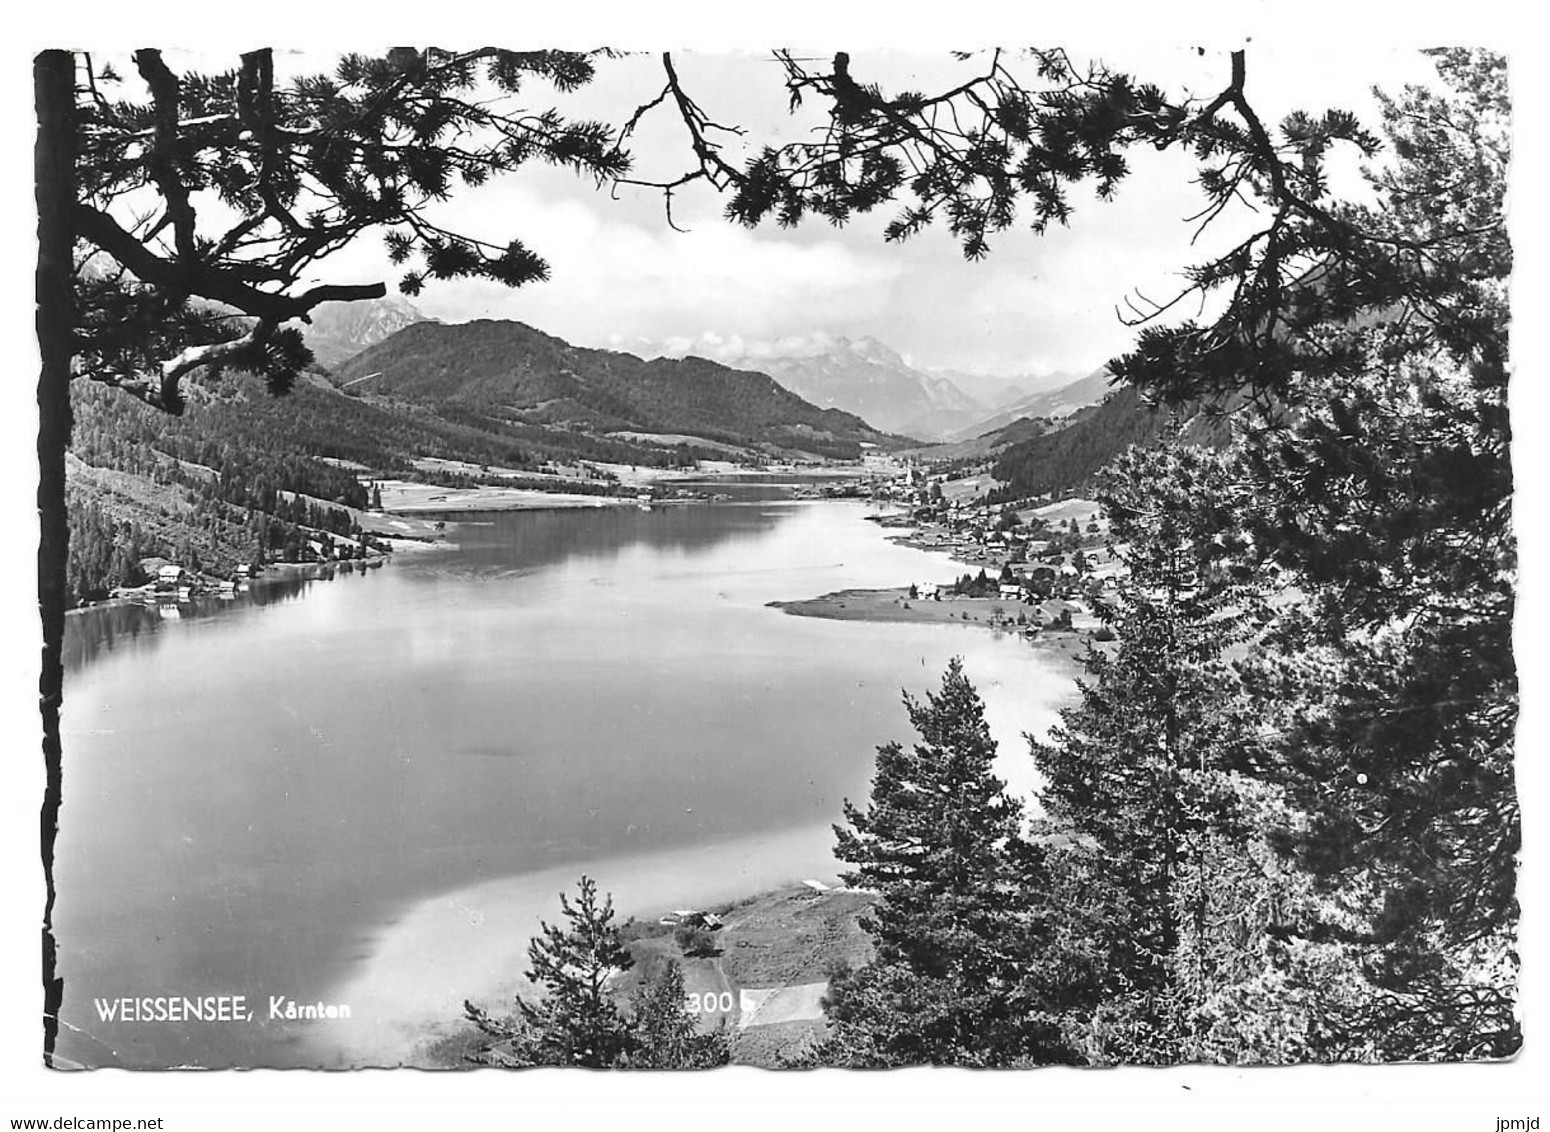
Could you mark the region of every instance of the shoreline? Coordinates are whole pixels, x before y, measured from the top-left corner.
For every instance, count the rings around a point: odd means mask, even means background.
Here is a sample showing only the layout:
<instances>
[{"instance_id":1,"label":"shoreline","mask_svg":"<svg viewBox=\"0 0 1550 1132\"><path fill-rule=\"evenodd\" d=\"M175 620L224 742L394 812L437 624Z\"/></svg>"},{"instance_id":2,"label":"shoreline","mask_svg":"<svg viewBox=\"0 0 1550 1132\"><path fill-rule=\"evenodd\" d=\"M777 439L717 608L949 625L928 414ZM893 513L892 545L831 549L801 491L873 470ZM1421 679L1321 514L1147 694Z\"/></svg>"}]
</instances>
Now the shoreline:
<instances>
[{"instance_id":1,"label":"shoreline","mask_svg":"<svg viewBox=\"0 0 1550 1132\"><path fill-rule=\"evenodd\" d=\"M384 515L409 517L427 514L490 511L559 510L628 506L637 506L636 498L624 496L539 491L535 489L483 485L467 488L449 488L432 485L390 480L379 481Z\"/></svg>"},{"instance_id":2,"label":"shoreline","mask_svg":"<svg viewBox=\"0 0 1550 1132\"><path fill-rule=\"evenodd\" d=\"M176 591L158 590L154 581L135 587L121 588L109 597L65 609L66 617L131 606L145 606L163 603L184 604L191 600L226 599L234 600L249 592L252 586L262 587L268 582L284 577L300 575L307 580L318 581L332 580L343 568L341 561L325 562L276 562L265 564L263 573L250 580L248 589L223 591L209 589L209 582L223 580L204 574L204 588L187 598L180 597ZM377 554L365 559L344 560L351 564L346 572L364 571L388 563L400 548L396 547L392 552ZM416 540L389 540L396 542L400 541L429 548L432 544L420 543Z\"/></svg>"},{"instance_id":3,"label":"shoreline","mask_svg":"<svg viewBox=\"0 0 1550 1132\"><path fill-rule=\"evenodd\" d=\"M908 586L878 589L845 589L811 598L768 602L767 606L791 615L831 620L894 623L958 625L986 629L998 634L1023 636L1031 647L1078 659L1092 639L1087 629L1061 630L1042 629L1032 635L1023 634L1020 627L1005 619L1027 609L1019 602L1008 599L948 595L940 600L908 598ZM1003 616L996 620L997 609Z\"/></svg>"}]
</instances>

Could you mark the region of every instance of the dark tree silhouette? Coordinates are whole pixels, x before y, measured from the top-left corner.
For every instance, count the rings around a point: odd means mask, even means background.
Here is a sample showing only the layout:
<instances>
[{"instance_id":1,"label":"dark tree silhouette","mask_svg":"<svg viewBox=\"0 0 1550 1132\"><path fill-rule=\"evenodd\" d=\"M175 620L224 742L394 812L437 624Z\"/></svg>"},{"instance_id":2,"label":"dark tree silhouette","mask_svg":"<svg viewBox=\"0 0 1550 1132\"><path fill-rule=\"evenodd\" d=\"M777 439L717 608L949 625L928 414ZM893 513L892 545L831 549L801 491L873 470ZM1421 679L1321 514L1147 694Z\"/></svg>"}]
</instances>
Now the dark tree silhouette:
<instances>
[{"instance_id":1,"label":"dark tree silhouette","mask_svg":"<svg viewBox=\"0 0 1550 1132\"><path fill-rule=\"evenodd\" d=\"M945 224L971 260L989 254L992 239L1023 220L1035 234L1068 220L1073 189L1090 185L1100 200L1111 199L1131 172L1125 151L1138 146L1186 151L1197 159L1204 205L1193 219L1203 228L1240 201L1257 207L1261 226L1236 246L1188 270L1185 288L1160 302L1137 294L1128 304L1127 320L1143 329L1135 351L1111 365L1116 376L1173 405L1232 392L1299 402L1307 373L1349 373L1363 362L1348 350L1330 349L1322 337L1332 322L1351 322L1367 312L1405 308L1417 333L1488 349L1491 327L1478 317L1507 249L1503 219L1487 204L1441 211L1427 224L1401 231L1397 214L1354 208L1330 197L1328 157L1342 145L1371 158L1384 144L1348 111L1298 112L1268 127L1251 100L1247 52L1233 52L1223 87L1211 98L1182 98L1100 63L1078 64L1063 48L958 55L985 60L981 73L941 92L886 92L853 71L849 54L837 52L826 70L779 50L792 108L815 100L828 116L817 137L763 149L740 167L725 159L722 145L741 130L718 123L685 89L671 56L664 56L665 87L636 117L660 105L674 108L688 132L693 161L679 178L649 183L670 193L700 181L729 193L726 216L750 227L769 219L790 227L811 216L838 224L884 206L899 208L884 236L903 241L935 222ZM1150 326L1191 298L1226 290L1224 312L1209 325ZM1441 68L1490 86L1502 86L1464 53L1438 54ZM1447 184L1436 182L1409 201L1410 215L1446 198ZM1504 155L1506 137L1484 122L1483 144ZM1479 117L1455 119L1451 129L1468 133Z\"/></svg>"},{"instance_id":2,"label":"dark tree silhouette","mask_svg":"<svg viewBox=\"0 0 1550 1132\"><path fill-rule=\"evenodd\" d=\"M78 192L69 220L77 240L75 374L113 385L171 413L181 410L180 381L198 367L232 366L263 374L277 392L286 389L311 357L292 324L326 301L381 297L384 284L308 285L317 263L371 230L383 234L406 294L416 294L427 278L479 277L514 286L546 276L546 263L518 239L499 246L446 229L433 220L434 203L534 160L561 165L600 179L621 175L629 164L603 123L565 121L551 109L525 110L517 100L540 82L566 92L591 81L595 58L575 52L395 50L383 58L345 55L331 75L278 76L270 49L246 52L232 71L177 75L156 49L133 54L134 82L85 52L74 56Z\"/></svg>"}]
</instances>

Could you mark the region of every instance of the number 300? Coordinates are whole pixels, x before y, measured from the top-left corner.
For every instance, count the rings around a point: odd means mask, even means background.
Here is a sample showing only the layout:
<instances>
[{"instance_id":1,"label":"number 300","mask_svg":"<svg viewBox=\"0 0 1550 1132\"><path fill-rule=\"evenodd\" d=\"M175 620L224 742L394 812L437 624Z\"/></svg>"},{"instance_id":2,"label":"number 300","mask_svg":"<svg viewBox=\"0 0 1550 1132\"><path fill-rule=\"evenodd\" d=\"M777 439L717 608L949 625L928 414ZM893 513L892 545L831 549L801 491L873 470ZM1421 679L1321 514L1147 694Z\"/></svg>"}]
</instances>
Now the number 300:
<instances>
[{"instance_id":1,"label":"number 300","mask_svg":"<svg viewBox=\"0 0 1550 1132\"><path fill-rule=\"evenodd\" d=\"M698 1013L729 1013L733 1007L733 994L729 991L718 992L691 993L686 996L686 1007L689 1012Z\"/></svg>"}]
</instances>

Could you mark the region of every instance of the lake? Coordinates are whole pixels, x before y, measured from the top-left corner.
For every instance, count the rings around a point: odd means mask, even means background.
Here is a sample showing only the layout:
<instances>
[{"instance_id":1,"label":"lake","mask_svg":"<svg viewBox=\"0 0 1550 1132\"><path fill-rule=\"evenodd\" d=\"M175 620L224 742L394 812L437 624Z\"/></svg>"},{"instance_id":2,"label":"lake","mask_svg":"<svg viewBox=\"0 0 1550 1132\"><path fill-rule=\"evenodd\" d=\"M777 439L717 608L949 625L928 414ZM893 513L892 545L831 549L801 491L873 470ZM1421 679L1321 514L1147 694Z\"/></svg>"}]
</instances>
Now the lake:
<instances>
[{"instance_id":1,"label":"lake","mask_svg":"<svg viewBox=\"0 0 1550 1132\"><path fill-rule=\"evenodd\" d=\"M1070 662L976 627L838 622L789 616L764 604L843 589L949 579L959 571L945 556L890 544L861 503L761 500L725 504L459 516L454 547L400 553L384 568L315 581L292 579L231 602L200 602L172 621L139 607L97 610L68 618L56 928L65 995L58 1049L64 1063L145 1067L393 1064L412 1057L416 1040L458 1021L465 997L500 1004L516 985L538 917L558 918L557 893L587 871L626 914L705 904L813 876L833 882L832 830L844 798L865 799L877 744L913 737L899 695L935 686L950 656L960 655L985 699L1005 778L1021 793L1034 785L1023 732L1043 732L1072 691ZM244 995L251 1021L103 1021L97 999ZM268 1018L271 997L349 1006L349 1020L296 1022Z\"/></svg>"}]
</instances>

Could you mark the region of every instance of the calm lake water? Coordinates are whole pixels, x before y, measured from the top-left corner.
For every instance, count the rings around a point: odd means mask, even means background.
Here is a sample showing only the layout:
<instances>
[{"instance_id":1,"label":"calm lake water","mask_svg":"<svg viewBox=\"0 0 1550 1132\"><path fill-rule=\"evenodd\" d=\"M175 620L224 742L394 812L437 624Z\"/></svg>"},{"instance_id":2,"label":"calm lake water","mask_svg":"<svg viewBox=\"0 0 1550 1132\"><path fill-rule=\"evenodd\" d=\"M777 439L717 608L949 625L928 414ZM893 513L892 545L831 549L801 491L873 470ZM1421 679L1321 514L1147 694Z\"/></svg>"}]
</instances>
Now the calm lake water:
<instances>
[{"instance_id":1,"label":"calm lake water","mask_svg":"<svg viewBox=\"0 0 1550 1132\"><path fill-rule=\"evenodd\" d=\"M464 997L500 1002L524 966L526 938L585 869L627 914L714 901L809 877L834 878L831 829L844 798L865 798L876 744L912 737L899 692L924 693L956 653L984 694L1007 780L1021 792L1032 786L1023 732L1044 730L1072 689L1068 663L972 627L832 622L786 615L764 603L844 589L950 578L947 558L888 543L861 503L762 503L484 515L455 528L458 547L401 554L384 568L324 581L291 581L238 601L202 605L173 622L141 609L104 610L69 618L56 924L65 994L59 1053L86 1066L395 1064L432 1028L456 1023ZM103 1022L95 999L245 994L251 1022ZM268 1018L271 996L349 1005L349 1021L289 1022Z\"/></svg>"}]
</instances>

